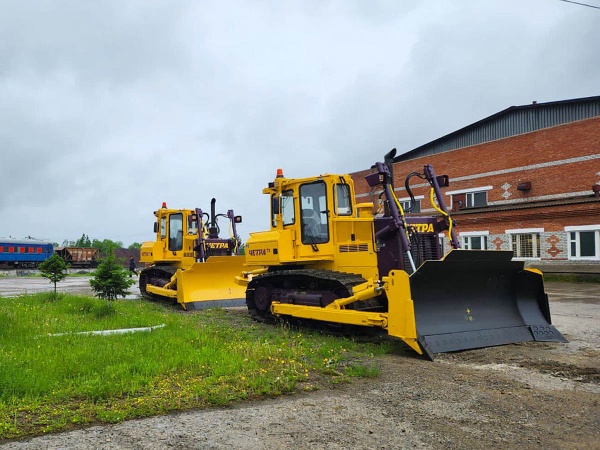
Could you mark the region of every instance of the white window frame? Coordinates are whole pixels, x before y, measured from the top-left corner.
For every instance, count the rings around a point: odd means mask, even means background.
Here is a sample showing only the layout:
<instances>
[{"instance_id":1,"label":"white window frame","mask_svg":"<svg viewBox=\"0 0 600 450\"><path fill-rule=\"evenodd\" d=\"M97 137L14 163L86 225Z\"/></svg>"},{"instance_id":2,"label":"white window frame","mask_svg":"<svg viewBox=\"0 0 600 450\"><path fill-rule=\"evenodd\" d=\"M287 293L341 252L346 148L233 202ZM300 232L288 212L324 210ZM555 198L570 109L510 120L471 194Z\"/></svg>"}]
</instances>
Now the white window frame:
<instances>
[{"instance_id":1,"label":"white window frame","mask_svg":"<svg viewBox=\"0 0 600 450\"><path fill-rule=\"evenodd\" d=\"M524 257L516 256L513 252L513 259L518 260L541 260L541 235L544 231L544 228L525 228L521 229L508 229L504 232L510 236L510 248L512 251L513 245L513 235L526 234L538 234L540 240L539 244L540 250L540 255L532 257ZM536 249L537 251L537 244Z\"/></svg>"},{"instance_id":2,"label":"white window frame","mask_svg":"<svg viewBox=\"0 0 600 450\"><path fill-rule=\"evenodd\" d=\"M600 225L591 225L587 226L567 226L564 228L567 236L568 259L571 260L587 261L594 260L600 260ZM580 250L580 232L591 232L589 231L595 232L595 256L580 256L572 254L572 242L575 242L579 254ZM571 241L571 233L576 233L575 241Z\"/></svg>"},{"instance_id":3,"label":"white window frame","mask_svg":"<svg viewBox=\"0 0 600 450\"><path fill-rule=\"evenodd\" d=\"M411 211L408 213L413 214L418 214L422 212L422 204L421 200L425 198L422 194L418 196L414 196L414 198L417 202L417 203L419 210L417 211ZM398 198L398 200L402 206L403 210L406 212L407 207L410 205L410 201L411 201L410 197L404 197L402 198Z\"/></svg>"},{"instance_id":4,"label":"white window frame","mask_svg":"<svg viewBox=\"0 0 600 450\"><path fill-rule=\"evenodd\" d=\"M471 208L474 206L468 206L467 196L471 195L472 200L475 193L484 192L486 193L486 197L485 206L489 206L489 197L487 191L493 190L493 186L484 186L482 187L470 188L452 191L447 191L446 194L450 196L450 205L453 205L453 200L452 196L459 194L465 194L465 201L467 204L464 205L463 208Z\"/></svg>"},{"instance_id":5,"label":"white window frame","mask_svg":"<svg viewBox=\"0 0 600 450\"><path fill-rule=\"evenodd\" d=\"M465 208L484 207L488 205L488 200L487 191L479 191L471 193L466 193L465 195L466 203ZM475 205L475 195L481 193L485 194L485 196L484 205L478 206Z\"/></svg>"},{"instance_id":6,"label":"white window frame","mask_svg":"<svg viewBox=\"0 0 600 450\"><path fill-rule=\"evenodd\" d=\"M488 238L489 234L489 231L473 231L469 232L460 232L459 234L461 245L463 249L471 249L471 241L470 243L472 237L481 237L485 238L484 241L485 244L483 250L487 250L489 246L489 242ZM468 245L467 243L468 240Z\"/></svg>"}]
</instances>

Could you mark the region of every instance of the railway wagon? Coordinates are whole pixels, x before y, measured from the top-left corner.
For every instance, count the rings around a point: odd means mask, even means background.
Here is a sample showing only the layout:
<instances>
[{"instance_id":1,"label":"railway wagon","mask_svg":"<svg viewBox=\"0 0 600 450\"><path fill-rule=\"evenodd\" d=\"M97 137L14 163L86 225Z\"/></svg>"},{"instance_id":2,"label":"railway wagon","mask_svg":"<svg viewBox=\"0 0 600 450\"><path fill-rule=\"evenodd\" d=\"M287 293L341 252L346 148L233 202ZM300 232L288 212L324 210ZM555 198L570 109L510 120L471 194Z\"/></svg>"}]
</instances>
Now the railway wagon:
<instances>
[{"instance_id":1,"label":"railway wagon","mask_svg":"<svg viewBox=\"0 0 600 450\"><path fill-rule=\"evenodd\" d=\"M72 267L96 267L97 265L98 249L94 248L72 247L56 247L55 249L56 253L60 256Z\"/></svg>"},{"instance_id":2,"label":"railway wagon","mask_svg":"<svg viewBox=\"0 0 600 450\"><path fill-rule=\"evenodd\" d=\"M41 263L48 259L54 252L54 248L52 243L39 240L27 239L0 238L0 265L6 267L12 268L23 267L36 267Z\"/></svg>"}]
</instances>

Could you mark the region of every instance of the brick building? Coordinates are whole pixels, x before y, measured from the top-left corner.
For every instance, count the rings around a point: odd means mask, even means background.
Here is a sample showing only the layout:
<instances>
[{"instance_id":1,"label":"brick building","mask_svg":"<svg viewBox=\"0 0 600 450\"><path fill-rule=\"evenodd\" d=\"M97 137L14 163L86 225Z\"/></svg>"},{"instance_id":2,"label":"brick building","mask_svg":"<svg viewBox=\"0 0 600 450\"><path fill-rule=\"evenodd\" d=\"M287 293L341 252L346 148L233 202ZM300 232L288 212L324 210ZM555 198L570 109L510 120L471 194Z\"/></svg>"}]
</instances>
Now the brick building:
<instances>
[{"instance_id":1,"label":"brick building","mask_svg":"<svg viewBox=\"0 0 600 450\"><path fill-rule=\"evenodd\" d=\"M513 250L514 258L525 259L529 266L540 267L547 271L600 272L600 96L570 100L510 107L491 116L396 157L393 166L396 196L408 207L409 197L404 185L405 176L414 171L422 172L424 164L431 164L438 175L447 174L450 178L450 186L444 189L444 200L451 210L463 248L499 250ZM412 178L411 188L417 201L413 213L424 215L436 214L429 200L429 185L418 178ZM368 170L352 174L356 186L358 201L377 201L379 192L372 192L364 180ZM449 249L447 236L442 238L445 248Z\"/></svg>"}]
</instances>

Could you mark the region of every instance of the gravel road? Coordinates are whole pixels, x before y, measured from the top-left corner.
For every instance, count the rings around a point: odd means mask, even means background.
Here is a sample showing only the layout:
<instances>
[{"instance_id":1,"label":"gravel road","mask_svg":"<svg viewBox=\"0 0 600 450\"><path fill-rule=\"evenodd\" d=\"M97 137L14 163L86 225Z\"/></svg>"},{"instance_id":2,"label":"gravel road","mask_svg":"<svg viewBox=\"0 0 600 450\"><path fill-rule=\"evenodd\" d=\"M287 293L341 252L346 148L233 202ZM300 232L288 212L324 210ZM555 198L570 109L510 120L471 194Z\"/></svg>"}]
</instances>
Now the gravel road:
<instances>
[{"instance_id":1,"label":"gravel road","mask_svg":"<svg viewBox=\"0 0 600 450\"><path fill-rule=\"evenodd\" d=\"M549 343L526 343L440 355L433 363L420 358L399 343L395 354L379 358L381 376L375 379L364 379L348 384L324 386L318 391L240 404L233 407L191 411L110 425L94 426L75 431L0 444L1 449L282 449L297 448L358 449L476 449L503 448L600 449L600 284L547 283L554 325L571 341L567 344Z\"/></svg>"},{"instance_id":2,"label":"gravel road","mask_svg":"<svg viewBox=\"0 0 600 450\"><path fill-rule=\"evenodd\" d=\"M32 294L54 290L54 286L48 279L40 277L22 276L0 276L0 296L7 297L12 297L27 294ZM75 293L89 295L94 295L90 285L90 277L84 276L77 276L75 277L68 277L57 284L57 291ZM129 289L130 294L125 298L139 298L140 293L136 277L136 284ZM31 270L26 273L36 273Z\"/></svg>"}]
</instances>

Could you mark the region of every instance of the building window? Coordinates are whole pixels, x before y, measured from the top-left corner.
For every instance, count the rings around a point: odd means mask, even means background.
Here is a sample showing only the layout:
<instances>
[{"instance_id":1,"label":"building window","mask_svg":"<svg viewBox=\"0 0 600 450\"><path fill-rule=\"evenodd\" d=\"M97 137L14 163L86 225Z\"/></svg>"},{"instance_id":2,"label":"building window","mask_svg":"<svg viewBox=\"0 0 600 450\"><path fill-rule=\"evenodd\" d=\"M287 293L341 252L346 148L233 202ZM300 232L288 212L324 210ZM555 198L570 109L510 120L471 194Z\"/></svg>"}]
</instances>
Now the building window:
<instances>
[{"instance_id":1,"label":"building window","mask_svg":"<svg viewBox=\"0 0 600 450\"><path fill-rule=\"evenodd\" d=\"M540 233L534 232L536 233L518 233L510 234L511 246L514 258L540 258Z\"/></svg>"},{"instance_id":2,"label":"building window","mask_svg":"<svg viewBox=\"0 0 600 450\"><path fill-rule=\"evenodd\" d=\"M600 259L600 226L597 230L592 227L565 227L568 233L569 245L569 259Z\"/></svg>"},{"instance_id":3,"label":"building window","mask_svg":"<svg viewBox=\"0 0 600 450\"><path fill-rule=\"evenodd\" d=\"M421 211L421 200L419 199L415 199L415 200L412 204L413 208L411 209L411 201L409 200L400 200L400 203L405 213L420 213Z\"/></svg>"},{"instance_id":4,"label":"building window","mask_svg":"<svg viewBox=\"0 0 600 450\"><path fill-rule=\"evenodd\" d=\"M450 195L450 202L453 210L457 210L467 208L476 208L488 206L488 191L492 189L492 186L484 186L482 187L472 188L446 192L446 195Z\"/></svg>"},{"instance_id":5,"label":"building window","mask_svg":"<svg viewBox=\"0 0 600 450\"><path fill-rule=\"evenodd\" d=\"M477 192L465 193L466 208L470 208L483 207L487 206L487 191L481 191Z\"/></svg>"},{"instance_id":6,"label":"building window","mask_svg":"<svg viewBox=\"0 0 600 450\"><path fill-rule=\"evenodd\" d=\"M488 248L487 239L487 235L469 235L467 236L461 236L462 244L462 248L469 250L485 250Z\"/></svg>"}]
</instances>

